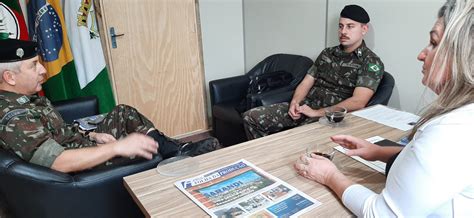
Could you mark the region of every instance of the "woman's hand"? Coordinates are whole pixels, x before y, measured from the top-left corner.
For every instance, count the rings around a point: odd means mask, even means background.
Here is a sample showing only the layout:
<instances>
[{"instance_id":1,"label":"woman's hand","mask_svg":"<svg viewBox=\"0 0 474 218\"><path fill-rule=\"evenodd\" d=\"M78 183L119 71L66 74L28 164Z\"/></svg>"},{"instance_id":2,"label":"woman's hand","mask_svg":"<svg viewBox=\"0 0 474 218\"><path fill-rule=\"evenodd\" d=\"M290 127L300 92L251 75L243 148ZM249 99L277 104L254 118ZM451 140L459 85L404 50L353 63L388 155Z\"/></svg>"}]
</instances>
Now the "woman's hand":
<instances>
[{"instance_id":1,"label":"woman's hand","mask_svg":"<svg viewBox=\"0 0 474 218\"><path fill-rule=\"evenodd\" d=\"M90 140L91 139L95 141L99 144L111 143L112 142L116 141L116 140L112 135L105 133L98 133L93 132L89 133Z\"/></svg>"},{"instance_id":2,"label":"woman's hand","mask_svg":"<svg viewBox=\"0 0 474 218\"><path fill-rule=\"evenodd\" d=\"M298 173L299 174L306 178L317 182L327 186L334 191L339 198L342 198L342 195L349 186L353 184L353 182L341 173L332 162L328 159L319 155L311 154L311 158L307 157L304 155L301 156L299 161L296 162L294 166Z\"/></svg>"},{"instance_id":3,"label":"woman's hand","mask_svg":"<svg viewBox=\"0 0 474 218\"><path fill-rule=\"evenodd\" d=\"M347 135L337 135L330 137L332 141L340 145L345 148L350 149L345 152L349 156L359 156L364 159L371 161L380 160L380 146L374 144L362 139Z\"/></svg>"},{"instance_id":4,"label":"woman's hand","mask_svg":"<svg viewBox=\"0 0 474 218\"><path fill-rule=\"evenodd\" d=\"M300 156L300 160L295 163L294 167L300 175L308 179L315 181L324 185L328 184L334 174L339 171L333 163L328 159L319 155L311 154L311 159L305 155Z\"/></svg>"}]
</instances>

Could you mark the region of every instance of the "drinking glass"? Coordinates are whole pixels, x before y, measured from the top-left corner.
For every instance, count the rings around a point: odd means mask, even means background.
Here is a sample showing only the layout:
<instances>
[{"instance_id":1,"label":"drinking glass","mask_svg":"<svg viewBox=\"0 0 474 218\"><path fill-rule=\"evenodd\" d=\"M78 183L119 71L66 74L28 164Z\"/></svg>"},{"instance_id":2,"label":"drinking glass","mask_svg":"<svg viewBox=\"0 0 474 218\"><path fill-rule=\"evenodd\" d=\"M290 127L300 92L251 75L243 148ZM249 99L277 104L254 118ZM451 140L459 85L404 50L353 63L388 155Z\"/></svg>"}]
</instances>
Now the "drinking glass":
<instances>
[{"instance_id":1,"label":"drinking glass","mask_svg":"<svg viewBox=\"0 0 474 218\"><path fill-rule=\"evenodd\" d=\"M194 158L190 156L182 154L183 149L188 145L190 145L190 143L185 143L179 147L176 156L163 160L157 165L157 170L161 175L168 176L180 176L188 174L197 169L199 165L199 162Z\"/></svg>"},{"instance_id":2,"label":"drinking glass","mask_svg":"<svg viewBox=\"0 0 474 218\"><path fill-rule=\"evenodd\" d=\"M335 151L332 147L326 146L321 146L316 144L312 144L306 148L306 156L311 158L311 154L315 154L321 156L322 156L332 161L334 157L335 153Z\"/></svg>"},{"instance_id":3,"label":"drinking glass","mask_svg":"<svg viewBox=\"0 0 474 218\"><path fill-rule=\"evenodd\" d=\"M327 120L333 127L337 127L338 126L340 122L342 122L347 112L347 109L343 107L335 106L330 106L332 107L325 108L325 116Z\"/></svg>"}]
</instances>

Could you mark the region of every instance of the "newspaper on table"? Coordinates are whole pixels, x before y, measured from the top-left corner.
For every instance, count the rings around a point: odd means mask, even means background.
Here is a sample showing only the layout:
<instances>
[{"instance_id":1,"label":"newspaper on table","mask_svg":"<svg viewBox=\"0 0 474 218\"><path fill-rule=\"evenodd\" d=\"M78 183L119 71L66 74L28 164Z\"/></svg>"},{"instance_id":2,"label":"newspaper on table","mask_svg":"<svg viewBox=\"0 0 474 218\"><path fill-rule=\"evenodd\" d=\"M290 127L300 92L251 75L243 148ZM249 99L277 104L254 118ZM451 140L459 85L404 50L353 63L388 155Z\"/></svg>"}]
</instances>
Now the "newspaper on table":
<instances>
[{"instance_id":1,"label":"newspaper on table","mask_svg":"<svg viewBox=\"0 0 474 218\"><path fill-rule=\"evenodd\" d=\"M303 193L290 185L258 168L246 160L242 159L234 163L208 172L195 177L178 181L175 184L180 190L212 217L228 217L232 216L255 217L295 217L304 213L322 204L321 203Z\"/></svg>"}]
</instances>

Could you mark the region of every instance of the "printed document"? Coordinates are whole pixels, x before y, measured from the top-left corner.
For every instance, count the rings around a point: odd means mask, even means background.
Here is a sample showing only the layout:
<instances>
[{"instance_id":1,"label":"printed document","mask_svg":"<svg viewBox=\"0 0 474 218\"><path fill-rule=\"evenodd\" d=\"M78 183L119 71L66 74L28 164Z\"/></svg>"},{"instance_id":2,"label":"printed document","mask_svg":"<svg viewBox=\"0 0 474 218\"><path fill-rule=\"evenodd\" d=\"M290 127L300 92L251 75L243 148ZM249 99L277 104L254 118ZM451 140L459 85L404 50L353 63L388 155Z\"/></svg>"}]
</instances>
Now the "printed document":
<instances>
[{"instance_id":1,"label":"printed document","mask_svg":"<svg viewBox=\"0 0 474 218\"><path fill-rule=\"evenodd\" d=\"M405 131L410 130L413 126L419 119L420 117L411 113L397 110L387 107L383 105L377 105L361 110L352 112L353 115L357 116L379 123L395 128Z\"/></svg>"}]
</instances>

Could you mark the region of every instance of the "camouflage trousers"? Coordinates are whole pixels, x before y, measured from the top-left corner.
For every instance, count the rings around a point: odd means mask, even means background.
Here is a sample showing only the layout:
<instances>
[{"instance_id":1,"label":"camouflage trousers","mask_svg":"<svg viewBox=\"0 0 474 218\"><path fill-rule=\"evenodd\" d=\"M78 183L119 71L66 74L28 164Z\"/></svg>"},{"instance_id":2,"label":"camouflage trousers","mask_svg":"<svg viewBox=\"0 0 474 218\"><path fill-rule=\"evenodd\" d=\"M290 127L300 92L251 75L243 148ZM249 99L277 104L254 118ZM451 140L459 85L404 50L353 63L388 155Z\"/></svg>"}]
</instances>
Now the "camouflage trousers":
<instances>
[{"instance_id":1,"label":"camouflage trousers","mask_svg":"<svg viewBox=\"0 0 474 218\"><path fill-rule=\"evenodd\" d=\"M247 137L249 140L265 136L274 133L298 126L318 121L318 118L309 118L303 115L299 120L294 120L290 117L288 113L289 109L289 103L285 102L286 103L280 103L267 106L263 106L251 109L243 114L244 123L244 127Z\"/></svg>"},{"instance_id":2,"label":"camouflage trousers","mask_svg":"<svg viewBox=\"0 0 474 218\"><path fill-rule=\"evenodd\" d=\"M118 105L109 113L107 115L103 121L97 125L95 132L100 133L107 133L113 135L117 140L124 137L131 133L137 132L139 133L146 134L150 128L154 128L153 123L141 114L134 108L127 105Z\"/></svg>"},{"instance_id":3,"label":"camouflage trousers","mask_svg":"<svg viewBox=\"0 0 474 218\"><path fill-rule=\"evenodd\" d=\"M121 104L116 106L111 112L109 112L102 122L97 125L95 132L100 133L106 133L114 136L117 140L123 138L132 133L139 133L146 134L150 129L154 127L153 123L144 116L138 112L135 108L125 105ZM128 158L116 157L108 161L107 161L101 165L96 166L95 168L101 168L106 166L117 165L123 165L134 162L134 158Z\"/></svg>"},{"instance_id":4,"label":"camouflage trousers","mask_svg":"<svg viewBox=\"0 0 474 218\"><path fill-rule=\"evenodd\" d=\"M113 109L97 127L96 132L101 133L109 133L117 139L125 137L132 132L146 134L150 129L154 127L153 123L135 109L135 108L125 105L118 105ZM194 156L206 153L221 148L217 139L211 137L194 143L184 149L183 153L187 155ZM158 130L159 135L155 140L160 142L159 147L159 152L162 153L165 151L166 155L162 154L164 158L171 157L168 155L177 153L179 147L185 143L179 141L171 138L165 135ZM132 158L128 158L116 157L95 168L113 165L125 165L137 161Z\"/></svg>"}]
</instances>

